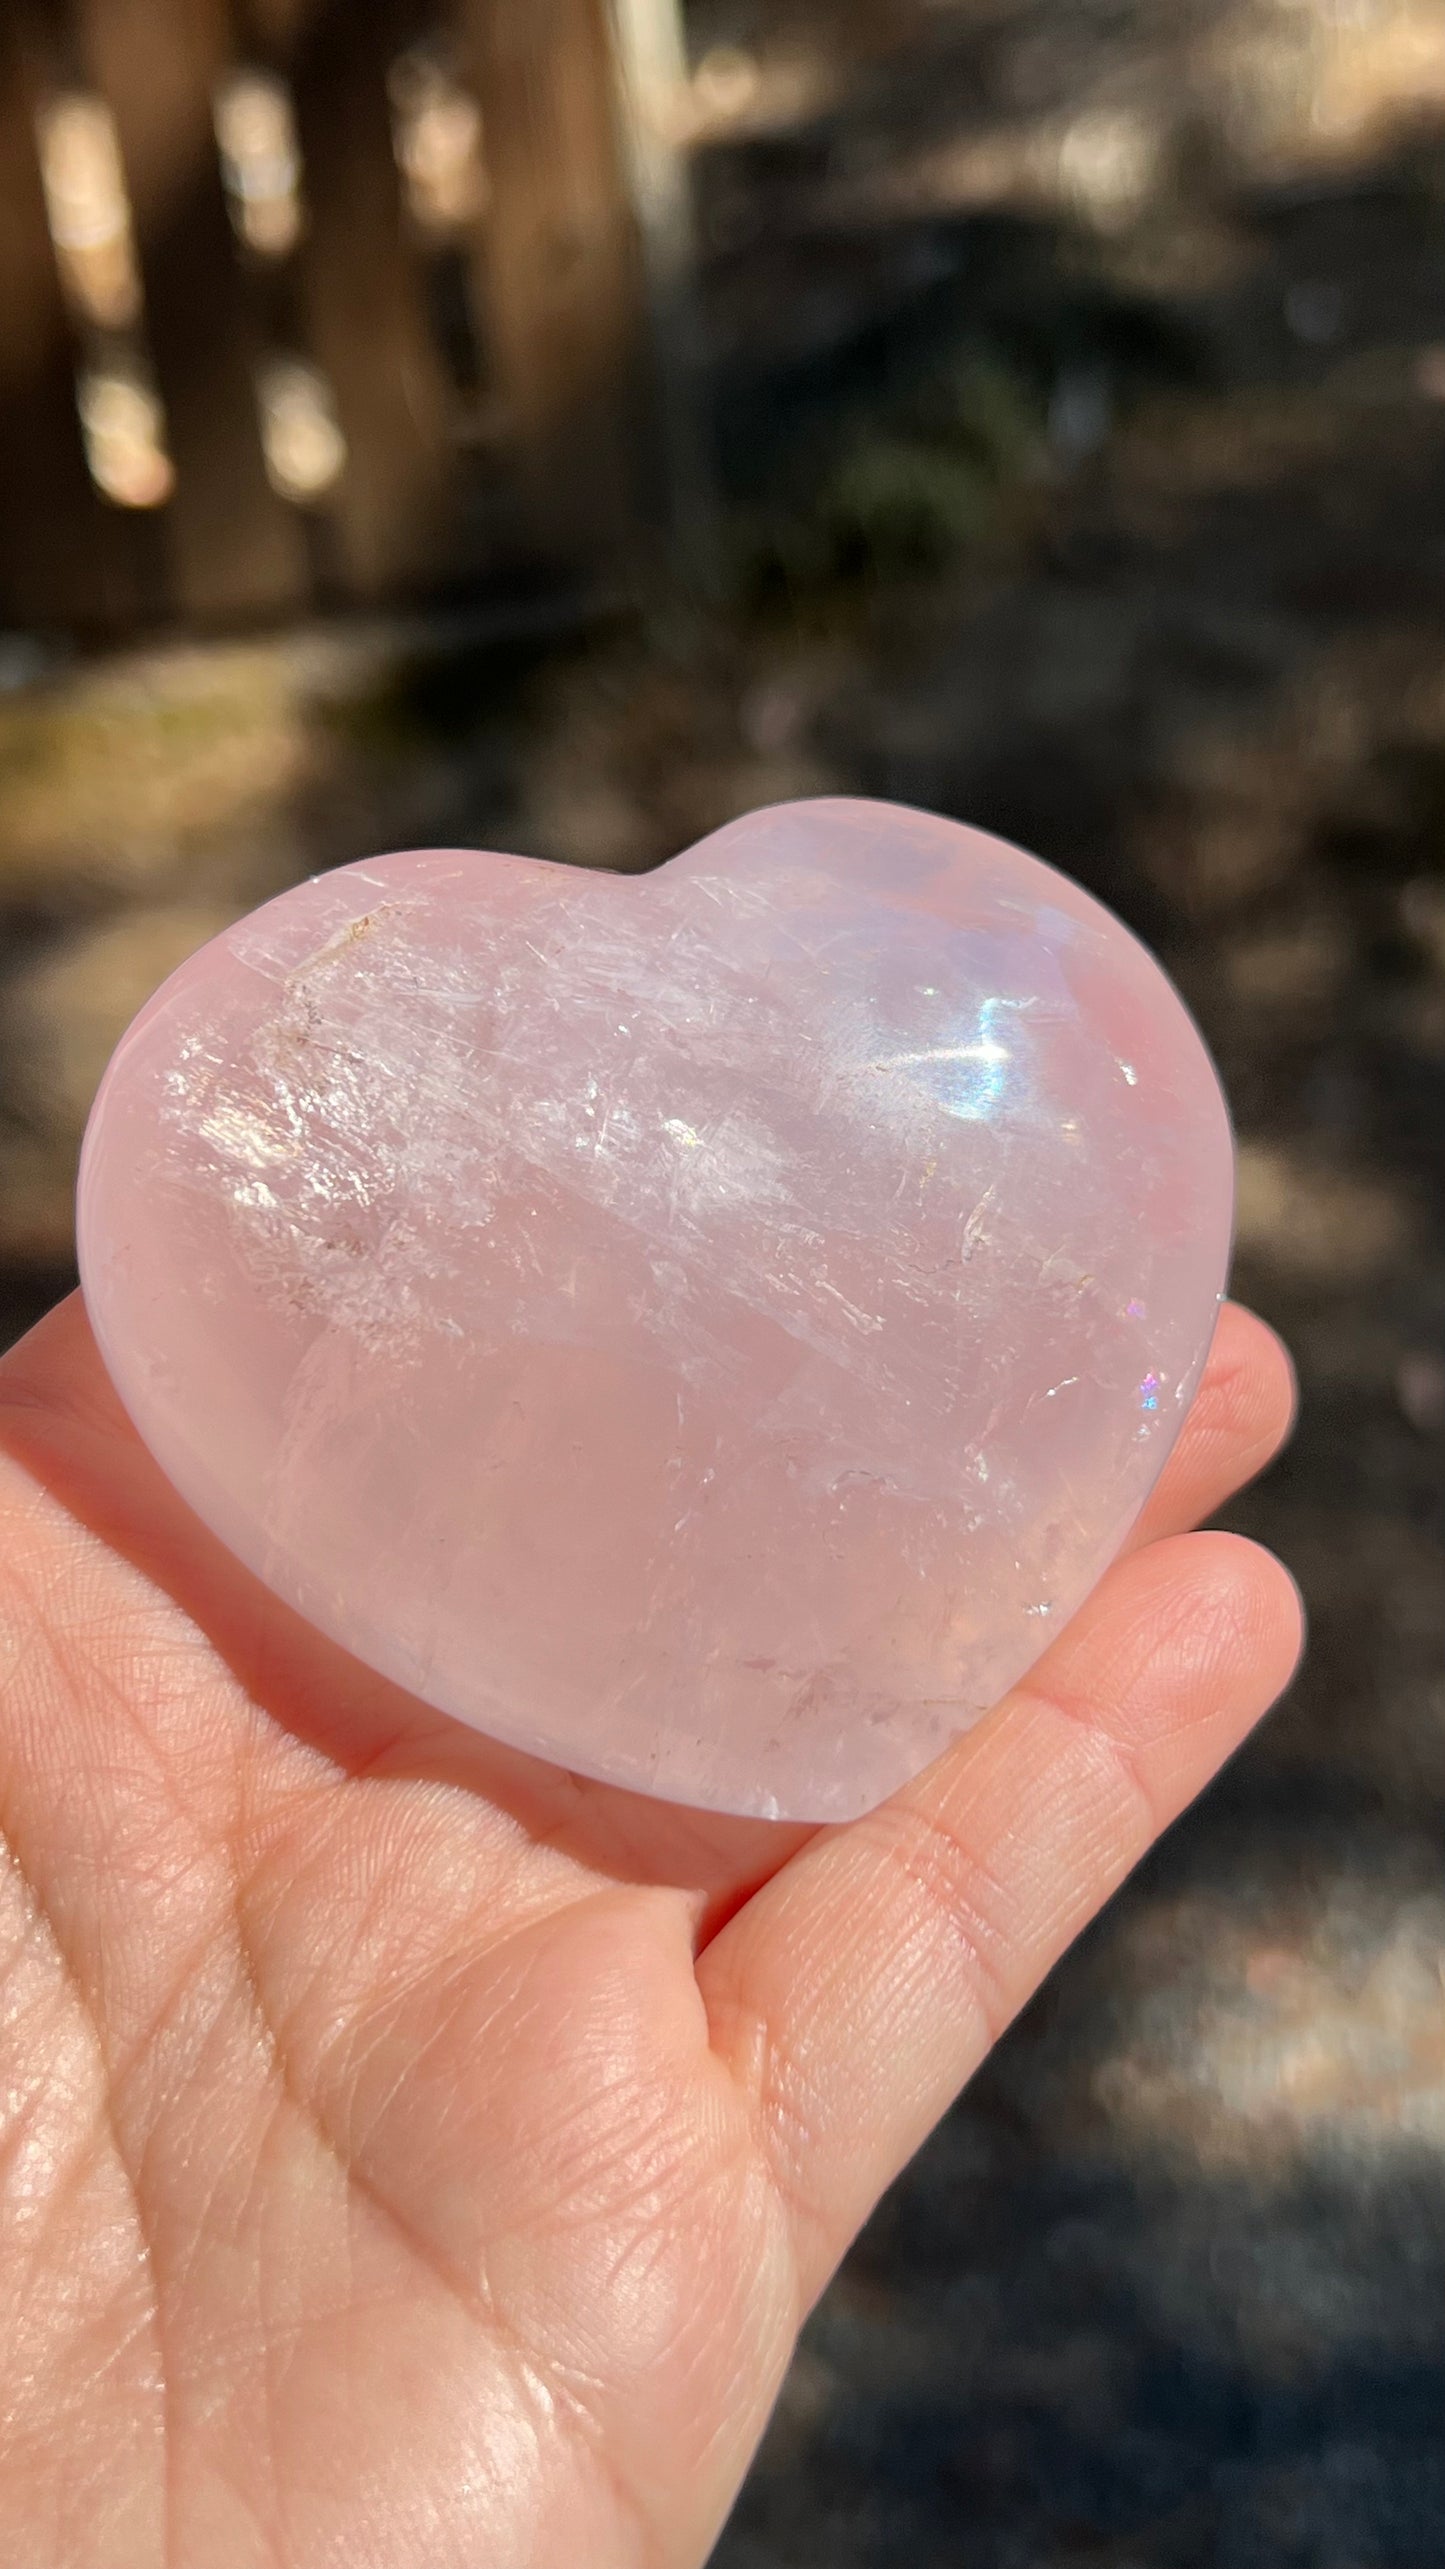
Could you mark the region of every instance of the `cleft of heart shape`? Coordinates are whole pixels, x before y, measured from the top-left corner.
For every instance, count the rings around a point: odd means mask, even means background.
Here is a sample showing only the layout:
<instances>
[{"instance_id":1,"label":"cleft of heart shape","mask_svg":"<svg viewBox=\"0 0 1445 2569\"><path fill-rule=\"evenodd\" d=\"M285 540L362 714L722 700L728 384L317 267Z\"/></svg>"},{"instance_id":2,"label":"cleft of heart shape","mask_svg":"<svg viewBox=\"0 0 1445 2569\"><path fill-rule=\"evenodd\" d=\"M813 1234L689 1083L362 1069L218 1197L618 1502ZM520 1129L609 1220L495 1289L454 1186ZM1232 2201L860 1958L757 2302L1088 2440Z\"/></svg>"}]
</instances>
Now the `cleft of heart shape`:
<instances>
[{"instance_id":1,"label":"cleft of heart shape","mask_svg":"<svg viewBox=\"0 0 1445 2569\"><path fill-rule=\"evenodd\" d=\"M1197 1030L1158 965L1117 920L1055 870L965 826L883 804L837 800L778 807L737 821L648 877L610 878L523 858L454 850L392 855L311 880L217 937L170 978L121 1041L95 1106L82 1159L79 1232L85 1297L111 1374L141 1434L192 1509L281 1597L363 1660L461 1721L588 1775L717 1809L819 1821L856 1815L922 1767L1030 1666L1117 1552L1165 1461L1207 1354L1230 1257L1233 1157L1226 1106Z\"/></svg>"}]
</instances>

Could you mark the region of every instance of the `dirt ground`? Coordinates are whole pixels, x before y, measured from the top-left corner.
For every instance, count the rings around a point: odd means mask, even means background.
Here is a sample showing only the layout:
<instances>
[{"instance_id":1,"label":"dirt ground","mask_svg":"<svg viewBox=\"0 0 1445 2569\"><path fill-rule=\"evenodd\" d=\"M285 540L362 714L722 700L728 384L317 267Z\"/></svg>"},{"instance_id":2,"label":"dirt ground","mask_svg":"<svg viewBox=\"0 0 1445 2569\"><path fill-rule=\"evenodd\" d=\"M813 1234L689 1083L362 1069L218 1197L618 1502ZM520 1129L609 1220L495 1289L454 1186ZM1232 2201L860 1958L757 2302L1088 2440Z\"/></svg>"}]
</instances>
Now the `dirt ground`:
<instances>
[{"instance_id":1,"label":"dirt ground","mask_svg":"<svg viewBox=\"0 0 1445 2569\"><path fill-rule=\"evenodd\" d=\"M73 1148L105 1052L150 985L217 922L315 866L422 839L524 846L586 864L644 866L749 804L826 786L926 803L1018 838L1080 877L1153 941L1199 1013L1235 1103L1242 1161L1237 1286L1286 1332L1299 1361L1304 1407L1292 1453L1232 1516L1280 1551L1306 1592L1313 1646L1292 1698L1084 1941L875 2218L814 2320L716 2569L1425 2569L1445 2551L1445 10L1433 1L975 0L866 15L708 4L696 14L702 229L729 501L719 604L554 605L513 626L308 635L48 669L17 641L0 716L0 1283L12 1333L65 1283Z\"/></svg>"}]
</instances>

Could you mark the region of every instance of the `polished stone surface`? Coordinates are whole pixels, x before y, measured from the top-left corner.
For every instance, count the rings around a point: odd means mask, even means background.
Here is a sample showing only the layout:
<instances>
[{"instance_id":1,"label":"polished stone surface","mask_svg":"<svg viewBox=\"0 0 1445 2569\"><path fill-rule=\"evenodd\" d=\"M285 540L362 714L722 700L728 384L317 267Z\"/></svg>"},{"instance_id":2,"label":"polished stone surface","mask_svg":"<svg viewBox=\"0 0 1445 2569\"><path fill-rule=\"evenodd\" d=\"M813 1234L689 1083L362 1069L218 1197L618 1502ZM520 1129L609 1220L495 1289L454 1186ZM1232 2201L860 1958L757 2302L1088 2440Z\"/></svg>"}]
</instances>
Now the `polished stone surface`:
<instances>
[{"instance_id":1,"label":"polished stone surface","mask_svg":"<svg viewBox=\"0 0 1445 2569\"><path fill-rule=\"evenodd\" d=\"M200 1516L280 1594L358 1655L465 1722L582 1771L710 1807L818 1820L860 1812L934 1756L1030 1666L1116 1552L1167 1456L1207 1351L1229 1256L1233 1155L1224 1101L1198 1034L1159 967L1117 921L1058 873L976 831L885 805L833 800L752 814L647 878L586 876L526 859L453 851L392 856L319 878L255 914L182 965L123 1039L94 1108L80 1179L81 1264L88 1304L113 1376L148 1444Z\"/></svg>"}]
</instances>

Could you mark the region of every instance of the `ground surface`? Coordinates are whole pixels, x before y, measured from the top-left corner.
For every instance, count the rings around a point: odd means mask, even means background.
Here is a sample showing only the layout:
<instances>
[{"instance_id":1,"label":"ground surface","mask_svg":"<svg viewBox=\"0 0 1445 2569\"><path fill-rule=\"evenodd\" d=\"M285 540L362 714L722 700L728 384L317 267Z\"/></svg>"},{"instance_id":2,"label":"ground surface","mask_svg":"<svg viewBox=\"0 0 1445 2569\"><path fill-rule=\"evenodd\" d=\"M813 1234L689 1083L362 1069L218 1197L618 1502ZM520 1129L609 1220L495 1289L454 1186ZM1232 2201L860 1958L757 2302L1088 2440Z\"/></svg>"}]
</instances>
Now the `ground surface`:
<instances>
[{"instance_id":1,"label":"ground surface","mask_svg":"<svg viewBox=\"0 0 1445 2569\"><path fill-rule=\"evenodd\" d=\"M0 1261L12 1332L65 1282L73 1147L106 1050L151 983L217 921L318 864L425 838L528 846L591 864L646 864L747 804L825 786L927 802L1014 835L1081 876L1154 940L1200 1014L1233 1095L1242 1140L1239 1284L1291 1338L1304 1380L1303 1424L1290 1457L1235 1516L1281 1551L1307 1592L1313 1652L1291 1700L1069 1962L884 2208L815 2320L717 2569L1423 2569L1445 2551L1445 174L1445 15L1439 7L995 3L865 15L863 40L818 42L817 13L701 8L704 233L736 509L725 558L742 606L617 618L585 633L287 640L59 674L0 703Z\"/></svg>"}]
</instances>

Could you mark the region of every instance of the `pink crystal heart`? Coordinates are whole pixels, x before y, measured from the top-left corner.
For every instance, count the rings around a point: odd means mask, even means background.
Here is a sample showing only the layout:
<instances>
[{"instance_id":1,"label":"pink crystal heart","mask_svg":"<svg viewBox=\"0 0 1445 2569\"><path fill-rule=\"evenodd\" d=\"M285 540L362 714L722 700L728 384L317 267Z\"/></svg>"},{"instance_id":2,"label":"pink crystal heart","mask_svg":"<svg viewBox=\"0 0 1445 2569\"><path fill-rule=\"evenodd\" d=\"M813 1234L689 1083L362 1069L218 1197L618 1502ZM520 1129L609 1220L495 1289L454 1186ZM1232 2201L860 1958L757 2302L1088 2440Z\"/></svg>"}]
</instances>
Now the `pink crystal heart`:
<instances>
[{"instance_id":1,"label":"pink crystal heart","mask_svg":"<svg viewBox=\"0 0 1445 2569\"><path fill-rule=\"evenodd\" d=\"M1172 1446L1211 1340L1231 1243L1232 1147L1224 1100L1198 1033L1156 963L1110 914L1052 869L981 833L909 810L839 799L755 813L645 879L585 875L533 860L458 851L398 854L309 881L210 943L167 982L122 1040L95 1106L81 1166L79 1244L87 1303L111 1373L143 1437L193 1509L277 1593L363 1660L474 1727L596 1777L724 1810L822 1821L859 1813L928 1762L1030 1666L1118 1550Z\"/></svg>"}]
</instances>

